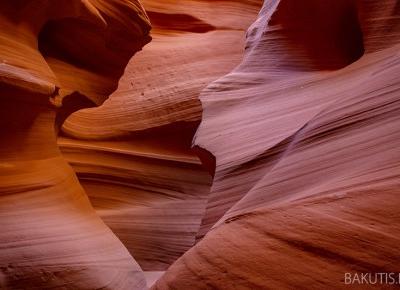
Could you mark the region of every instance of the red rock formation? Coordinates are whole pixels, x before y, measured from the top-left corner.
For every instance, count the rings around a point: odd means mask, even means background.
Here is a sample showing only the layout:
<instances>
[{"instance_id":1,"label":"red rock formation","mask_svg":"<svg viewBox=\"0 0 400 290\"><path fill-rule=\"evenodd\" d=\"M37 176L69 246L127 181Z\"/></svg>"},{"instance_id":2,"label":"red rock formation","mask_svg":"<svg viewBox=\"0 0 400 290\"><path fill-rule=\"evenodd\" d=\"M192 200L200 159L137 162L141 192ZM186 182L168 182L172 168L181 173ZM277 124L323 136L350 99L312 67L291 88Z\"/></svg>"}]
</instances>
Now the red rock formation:
<instances>
[{"instance_id":1,"label":"red rock formation","mask_svg":"<svg viewBox=\"0 0 400 290\"><path fill-rule=\"evenodd\" d=\"M97 215L90 204L72 169L61 156L56 143L56 129L71 112L85 106L102 103L115 88L126 64L132 55L150 40L148 34L150 26L146 14L137 1L78 0L74 1L1 1L0 6L0 139L0 289L145 289L144 276L140 268L123 245Z\"/></svg>"},{"instance_id":2,"label":"red rock formation","mask_svg":"<svg viewBox=\"0 0 400 290\"><path fill-rule=\"evenodd\" d=\"M202 94L203 118L194 143L210 152L216 159L216 171L200 236L206 234L202 240L169 268L152 289L252 289L345 288L344 272L398 272L399 258L398 244L400 215L398 209L400 158L398 149L400 145L400 64L399 60L400 24L399 1L318 1L282 1L266 1L257 21L252 25L247 34L247 44L243 62L229 74L213 83Z\"/></svg>"},{"instance_id":3,"label":"red rock formation","mask_svg":"<svg viewBox=\"0 0 400 290\"><path fill-rule=\"evenodd\" d=\"M143 269L147 271L162 271L193 246L203 217L211 183L211 176L201 165L199 159L190 148L193 136L201 116L201 105L198 99L199 92L209 83L226 73L239 63L243 49L244 31L254 21L262 1L220 2L216 6L207 1L153 1L147 0L143 3L151 20L153 41L134 57L128 65L116 91L101 107L78 111L68 118L63 127L64 136L58 141L64 155L72 165L99 215L127 247Z\"/></svg>"},{"instance_id":4,"label":"red rock formation","mask_svg":"<svg viewBox=\"0 0 400 290\"><path fill-rule=\"evenodd\" d=\"M137 0L17 0L0 2L0 289L145 289L154 282L152 289L296 289L348 288L344 283L345 272L399 272L399 226L400 118L399 1L345 0L267 0L244 39L244 32L261 6L261 0L179 1L143 0L147 15ZM142 52L129 59L148 42L150 25L149 16L153 25L153 42ZM193 136L201 118L194 142L195 150L191 150Z\"/></svg>"},{"instance_id":5,"label":"red rock formation","mask_svg":"<svg viewBox=\"0 0 400 290\"><path fill-rule=\"evenodd\" d=\"M134 57L128 65L117 90L101 107L79 111L72 115L64 124L63 130L68 136L85 139L98 139L129 135L129 133L158 127L178 122L198 122L201 118L201 105L198 99L200 92L211 82L222 76L234 68L241 60L245 38L243 33L254 20L262 2L261 0L234 1L219 1L218 5L214 5L208 1L166 1L144 0L143 3L149 15L154 17L151 21L155 26L152 30L153 41L141 52Z\"/></svg>"},{"instance_id":6,"label":"red rock formation","mask_svg":"<svg viewBox=\"0 0 400 290\"><path fill-rule=\"evenodd\" d=\"M203 216L211 182L209 174L203 170L199 160L189 151L191 136L184 139L183 135L172 132L160 138L166 132L164 127L157 137L140 135L133 138L120 140L92 141L79 141L66 138L59 139L63 153L73 167L97 212L105 222L121 240L144 270L153 271L159 271L164 270L181 255L194 245L196 236Z\"/></svg>"}]
</instances>

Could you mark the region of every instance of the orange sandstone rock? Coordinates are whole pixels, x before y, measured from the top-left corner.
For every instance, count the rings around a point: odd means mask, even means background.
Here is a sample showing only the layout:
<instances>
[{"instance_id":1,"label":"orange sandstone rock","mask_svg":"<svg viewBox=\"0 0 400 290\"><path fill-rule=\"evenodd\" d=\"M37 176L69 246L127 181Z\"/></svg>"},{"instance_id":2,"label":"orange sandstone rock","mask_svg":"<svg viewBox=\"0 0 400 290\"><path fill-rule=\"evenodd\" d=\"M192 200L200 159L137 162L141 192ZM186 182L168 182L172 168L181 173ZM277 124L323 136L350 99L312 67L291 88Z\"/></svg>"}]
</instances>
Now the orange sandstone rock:
<instances>
[{"instance_id":1,"label":"orange sandstone rock","mask_svg":"<svg viewBox=\"0 0 400 290\"><path fill-rule=\"evenodd\" d=\"M117 1L85 0L61 1L1 1L0 9L0 191L0 289L143 289L147 286L141 269L123 245L96 214L72 169L63 158L57 146L57 130L67 116L79 108L101 104L116 87L119 79L130 57L149 41L150 24L142 7L135 1Z\"/></svg>"},{"instance_id":2,"label":"orange sandstone rock","mask_svg":"<svg viewBox=\"0 0 400 290\"><path fill-rule=\"evenodd\" d=\"M226 73L239 63L243 51L244 31L256 17L262 1L225 1L215 4L209 1L155 1L145 0L143 4L152 23L152 42L133 58L128 65L117 89L102 106L78 111L66 120L59 143L61 150L74 169L99 215L121 240L145 271L163 271L185 252L194 245L205 210L211 183L211 176L202 166L199 159L191 149L192 139L201 117L201 105L198 99L201 90L208 84Z\"/></svg>"}]
</instances>

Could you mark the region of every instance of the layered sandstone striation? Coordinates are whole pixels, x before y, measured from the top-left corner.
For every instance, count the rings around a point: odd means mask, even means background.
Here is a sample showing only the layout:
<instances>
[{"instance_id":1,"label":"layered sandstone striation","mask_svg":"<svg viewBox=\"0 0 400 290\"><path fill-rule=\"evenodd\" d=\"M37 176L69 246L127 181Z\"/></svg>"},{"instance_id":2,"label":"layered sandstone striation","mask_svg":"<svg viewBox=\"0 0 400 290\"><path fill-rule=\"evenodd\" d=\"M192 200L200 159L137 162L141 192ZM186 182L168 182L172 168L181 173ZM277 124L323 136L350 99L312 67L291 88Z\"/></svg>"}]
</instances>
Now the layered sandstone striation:
<instances>
[{"instance_id":1,"label":"layered sandstone striation","mask_svg":"<svg viewBox=\"0 0 400 290\"><path fill-rule=\"evenodd\" d=\"M255 19L262 4L262 0L230 1L218 1L218 5L206 0L194 1L163 1L141 0L152 23L152 42L141 52L131 59L119 84L118 88L101 107L79 111L66 120L62 130L68 135L75 138L95 140L127 135L132 132L141 131L180 122L200 122L202 109L198 97L201 91L210 83L232 70L240 61L242 56L245 37L244 32Z\"/></svg>"},{"instance_id":2,"label":"layered sandstone striation","mask_svg":"<svg viewBox=\"0 0 400 290\"><path fill-rule=\"evenodd\" d=\"M304 289L345 288L345 272L399 272L400 195L400 2L395 0L266 0L219 0L162 1L143 0L144 9L137 0L20 0L0 2L0 289L145 289L152 284L152 289ZM148 44L151 25L153 41Z\"/></svg>"},{"instance_id":3,"label":"layered sandstone striation","mask_svg":"<svg viewBox=\"0 0 400 290\"><path fill-rule=\"evenodd\" d=\"M257 20L248 30L246 48L242 63L226 76L209 85L201 94L203 110L202 122L196 134L195 144L204 149L202 155L209 165L215 163L215 175L198 239L202 240L169 268L152 289L243 289L344 288L344 272L399 272L399 221L400 125L400 6L398 1L306 1L282 0L265 2Z\"/></svg>"},{"instance_id":4,"label":"layered sandstone striation","mask_svg":"<svg viewBox=\"0 0 400 290\"><path fill-rule=\"evenodd\" d=\"M149 21L141 5L134 1L75 0L71 1L0 1L0 208L0 289L145 289L146 283L142 270L123 245L97 215L73 171L61 155L56 140L58 129L67 116L80 108L101 104L116 87L126 65L133 54L149 41Z\"/></svg>"},{"instance_id":5,"label":"layered sandstone striation","mask_svg":"<svg viewBox=\"0 0 400 290\"><path fill-rule=\"evenodd\" d=\"M121 240L145 271L163 271L179 257L194 245L205 210L212 179L191 147L192 139L201 117L202 108L198 98L201 91L206 85L227 73L239 63L243 52L245 30L254 21L262 1L222 1L215 4L210 1L160 1L144 0L143 4L152 24L152 41L130 61L119 83L118 88L102 106L79 111L70 116L64 124L58 142L63 154L73 167L98 214Z\"/></svg>"}]
</instances>

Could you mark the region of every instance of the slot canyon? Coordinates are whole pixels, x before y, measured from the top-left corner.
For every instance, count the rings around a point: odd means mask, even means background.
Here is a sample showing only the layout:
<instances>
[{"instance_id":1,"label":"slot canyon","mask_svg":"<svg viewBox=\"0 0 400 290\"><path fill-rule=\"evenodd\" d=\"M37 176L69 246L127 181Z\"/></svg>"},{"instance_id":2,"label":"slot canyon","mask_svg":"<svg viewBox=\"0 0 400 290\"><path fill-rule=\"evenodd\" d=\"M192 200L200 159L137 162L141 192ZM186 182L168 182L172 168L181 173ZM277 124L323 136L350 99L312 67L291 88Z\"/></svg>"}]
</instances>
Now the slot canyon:
<instances>
[{"instance_id":1,"label":"slot canyon","mask_svg":"<svg viewBox=\"0 0 400 290\"><path fill-rule=\"evenodd\" d=\"M400 0L8 0L0 0L0 290L42 289L175 290L342 289L396 289L400 284Z\"/></svg>"}]
</instances>

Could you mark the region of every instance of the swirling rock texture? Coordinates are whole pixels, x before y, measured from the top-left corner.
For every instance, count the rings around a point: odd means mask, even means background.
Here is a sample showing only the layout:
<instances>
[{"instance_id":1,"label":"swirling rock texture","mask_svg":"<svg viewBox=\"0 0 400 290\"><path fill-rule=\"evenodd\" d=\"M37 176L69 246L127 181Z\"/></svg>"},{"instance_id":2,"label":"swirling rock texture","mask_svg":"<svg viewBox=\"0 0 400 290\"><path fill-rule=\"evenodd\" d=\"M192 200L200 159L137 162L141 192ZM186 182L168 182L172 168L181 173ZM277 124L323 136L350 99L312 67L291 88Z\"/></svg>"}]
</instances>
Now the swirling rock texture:
<instances>
[{"instance_id":1,"label":"swirling rock texture","mask_svg":"<svg viewBox=\"0 0 400 290\"><path fill-rule=\"evenodd\" d=\"M137 0L18 0L0 2L0 289L145 289L154 282L152 289L318 289L345 288L344 272L399 272L400 172L400 2L393 0L266 0L261 9L261 0L237 0L143 1L144 9ZM133 57L148 41L151 20L153 41ZM244 32L260 10L258 18L251 26L244 41Z\"/></svg>"},{"instance_id":2,"label":"swirling rock texture","mask_svg":"<svg viewBox=\"0 0 400 290\"><path fill-rule=\"evenodd\" d=\"M75 110L95 104L101 104L116 87L125 67L132 55L150 40L149 34L150 26L148 18L140 4L135 1L83 0L64 0L38 1L23 0L0 2L0 153L0 289L143 289L147 286L142 270L120 241L96 214L71 168L61 155L56 142L58 128L66 117Z\"/></svg>"},{"instance_id":3,"label":"swirling rock texture","mask_svg":"<svg viewBox=\"0 0 400 290\"><path fill-rule=\"evenodd\" d=\"M200 98L204 109L202 122L196 134L195 144L210 152L201 156L211 164L215 155L215 175L198 239L205 237L174 263L152 289L334 289L350 287L344 284L345 272L399 272L400 258L400 213L399 209L400 177L400 1L343 0L321 1L272 0L265 2L257 20L247 32L246 51L242 63L229 74L208 86L202 93ZM362 285L364 289L378 285Z\"/></svg>"},{"instance_id":4,"label":"swirling rock texture","mask_svg":"<svg viewBox=\"0 0 400 290\"><path fill-rule=\"evenodd\" d=\"M63 125L63 132L58 142L65 157L72 165L98 214L120 239L145 271L163 271L180 256L194 245L205 210L212 177L202 166L198 156L190 149L193 136L201 117L201 104L198 98L201 90L208 84L232 70L240 61L243 51L245 31L254 20L261 6L261 1L221 1L216 4L210 1L142 1L152 24L152 42L147 45L144 50L133 57L127 67L117 89L102 106L79 111L70 116Z\"/></svg>"},{"instance_id":5,"label":"swirling rock texture","mask_svg":"<svg viewBox=\"0 0 400 290\"><path fill-rule=\"evenodd\" d=\"M207 84L229 71L240 61L245 30L254 19L262 1L222 1L217 7L208 1L144 1L148 12L135 0L101 1L29 1L1 2L1 76L2 112L1 118L2 162L1 226L4 232L1 237L1 286L10 289L38 288L87 289L145 289L142 271L121 244L93 211L82 188L88 193L92 206L139 263L148 281L154 281L160 273L194 244L204 212L211 182L211 175L202 168L199 158L190 150L192 137L201 117L201 105L197 96ZM118 82L130 57L150 40L148 14L152 20L154 41L130 62L122 79ZM58 132L58 146L79 178L81 185L58 151L55 141ZM82 108L101 105L111 93L111 99L99 108L74 112Z\"/></svg>"}]
</instances>

